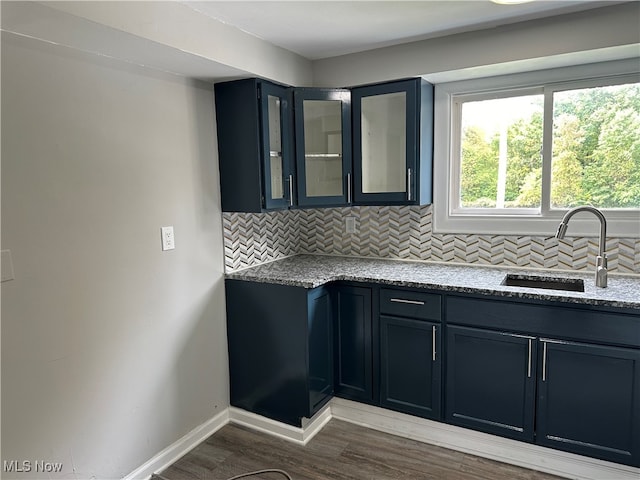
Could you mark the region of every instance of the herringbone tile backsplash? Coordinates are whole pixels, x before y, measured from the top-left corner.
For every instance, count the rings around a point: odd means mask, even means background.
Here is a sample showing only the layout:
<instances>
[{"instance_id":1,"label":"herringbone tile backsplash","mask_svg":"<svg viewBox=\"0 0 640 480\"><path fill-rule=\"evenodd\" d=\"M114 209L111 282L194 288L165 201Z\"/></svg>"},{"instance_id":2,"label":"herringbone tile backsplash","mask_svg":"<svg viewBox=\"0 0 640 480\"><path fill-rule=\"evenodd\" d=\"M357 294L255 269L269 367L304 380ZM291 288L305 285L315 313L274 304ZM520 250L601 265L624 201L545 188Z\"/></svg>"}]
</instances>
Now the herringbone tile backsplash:
<instances>
[{"instance_id":1,"label":"herringbone tile backsplash","mask_svg":"<svg viewBox=\"0 0 640 480\"><path fill-rule=\"evenodd\" d=\"M364 256L413 260L422 260L553 269L590 270L595 268L594 260L598 250L598 237L573 237L560 241L551 236L521 236L454 234L436 234L432 232L431 206L373 207L357 207L284 211L264 214L223 213L225 265L228 272L300 253ZM607 252L610 272L640 274L640 239L608 237ZM357 232L352 234L345 232L345 216L356 217Z\"/></svg>"}]
</instances>

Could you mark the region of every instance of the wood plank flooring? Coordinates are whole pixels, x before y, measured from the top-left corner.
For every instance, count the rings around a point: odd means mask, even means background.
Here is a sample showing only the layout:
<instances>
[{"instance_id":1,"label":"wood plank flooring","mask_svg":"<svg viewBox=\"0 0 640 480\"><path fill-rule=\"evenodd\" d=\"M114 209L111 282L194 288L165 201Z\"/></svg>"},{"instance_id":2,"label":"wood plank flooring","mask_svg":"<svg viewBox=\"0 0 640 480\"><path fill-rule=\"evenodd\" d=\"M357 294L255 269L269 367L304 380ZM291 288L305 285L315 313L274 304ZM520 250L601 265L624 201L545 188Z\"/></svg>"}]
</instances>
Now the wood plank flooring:
<instances>
[{"instance_id":1,"label":"wood plank flooring","mask_svg":"<svg viewBox=\"0 0 640 480\"><path fill-rule=\"evenodd\" d=\"M269 468L284 469L294 480L522 480L558 480L559 477L501 463L396 436L383 433L348 423L332 419L305 447L237 425L228 424L171 466L153 478L157 480L224 480L242 473ZM274 473L267 473L249 478L255 480L283 480L284 476Z\"/></svg>"}]
</instances>

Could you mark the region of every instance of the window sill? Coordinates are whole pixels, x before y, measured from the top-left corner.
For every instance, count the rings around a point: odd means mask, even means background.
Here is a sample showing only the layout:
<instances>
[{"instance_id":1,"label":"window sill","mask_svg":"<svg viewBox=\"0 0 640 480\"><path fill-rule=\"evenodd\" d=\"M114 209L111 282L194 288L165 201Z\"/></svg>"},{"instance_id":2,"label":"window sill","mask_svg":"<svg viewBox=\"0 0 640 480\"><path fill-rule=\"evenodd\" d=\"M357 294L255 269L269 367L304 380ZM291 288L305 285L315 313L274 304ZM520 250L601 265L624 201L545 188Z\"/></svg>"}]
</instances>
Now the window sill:
<instances>
[{"instance_id":1,"label":"window sill","mask_svg":"<svg viewBox=\"0 0 640 480\"><path fill-rule=\"evenodd\" d=\"M556 212L548 217L536 216L529 217L502 215L448 215L434 204L433 233L456 234L509 235L518 236L533 236L554 237L564 212ZM607 237L632 238L640 238L640 214L617 215L613 219L608 212L604 210L604 214L607 219ZM571 219L567 233L567 237L599 237L600 228L598 220L592 215L581 212Z\"/></svg>"}]
</instances>

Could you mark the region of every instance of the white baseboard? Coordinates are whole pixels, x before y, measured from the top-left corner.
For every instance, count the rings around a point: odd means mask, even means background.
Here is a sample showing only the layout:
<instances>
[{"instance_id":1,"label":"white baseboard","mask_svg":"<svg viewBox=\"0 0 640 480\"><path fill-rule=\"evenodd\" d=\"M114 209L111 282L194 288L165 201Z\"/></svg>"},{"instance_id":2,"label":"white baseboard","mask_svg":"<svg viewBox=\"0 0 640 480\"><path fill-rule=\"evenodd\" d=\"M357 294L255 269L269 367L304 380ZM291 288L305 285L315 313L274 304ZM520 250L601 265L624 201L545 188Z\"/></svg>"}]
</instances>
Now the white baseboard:
<instances>
[{"instance_id":1,"label":"white baseboard","mask_svg":"<svg viewBox=\"0 0 640 480\"><path fill-rule=\"evenodd\" d=\"M280 422L234 407L229 407L229 422L241 425L303 445L304 445L324 427L331 418L331 411L329 405L327 405L304 424L303 427L296 427Z\"/></svg>"},{"instance_id":2,"label":"white baseboard","mask_svg":"<svg viewBox=\"0 0 640 480\"><path fill-rule=\"evenodd\" d=\"M203 441L229 422L229 409L226 409L197 427L163 450L132 472L123 478L123 480L146 480L150 478L152 474L160 472L171 465Z\"/></svg>"},{"instance_id":3,"label":"white baseboard","mask_svg":"<svg viewBox=\"0 0 640 480\"><path fill-rule=\"evenodd\" d=\"M126 476L123 480L146 480L154 473L160 472L228 423L234 423L303 445L307 444L326 424L330 419L334 418L384 432L510 464L576 480L640 480L640 469L525 443L425 419L339 398L333 398L324 408L300 427L295 427L234 407L230 407L196 428Z\"/></svg>"},{"instance_id":4,"label":"white baseboard","mask_svg":"<svg viewBox=\"0 0 640 480\"><path fill-rule=\"evenodd\" d=\"M339 398L333 398L330 403L332 417L338 419L388 433L506 463L540 471L571 479L582 480L638 480L640 476L640 469L516 441L420 418Z\"/></svg>"}]
</instances>

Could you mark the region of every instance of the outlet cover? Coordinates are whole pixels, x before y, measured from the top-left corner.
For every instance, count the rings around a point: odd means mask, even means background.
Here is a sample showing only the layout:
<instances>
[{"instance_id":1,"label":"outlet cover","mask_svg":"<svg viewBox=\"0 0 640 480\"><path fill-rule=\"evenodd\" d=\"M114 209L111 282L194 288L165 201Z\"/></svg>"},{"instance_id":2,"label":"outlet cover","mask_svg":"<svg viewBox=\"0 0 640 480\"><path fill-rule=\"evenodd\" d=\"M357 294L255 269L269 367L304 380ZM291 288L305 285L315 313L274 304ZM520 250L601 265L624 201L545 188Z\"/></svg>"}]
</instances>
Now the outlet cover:
<instances>
[{"instance_id":1,"label":"outlet cover","mask_svg":"<svg viewBox=\"0 0 640 480\"><path fill-rule=\"evenodd\" d=\"M356 233L356 217L352 216L347 216L345 220L345 225L347 234L348 233Z\"/></svg>"},{"instance_id":2,"label":"outlet cover","mask_svg":"<svg viewBox=\"0 0 640 480\"><path fill-rule=\"evenodd\" d=\"M161 227L162 251L170 250L175 249L175 242L173 226Z\"/></svg>"}]
</instances>

